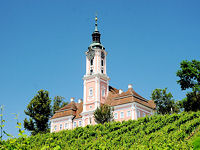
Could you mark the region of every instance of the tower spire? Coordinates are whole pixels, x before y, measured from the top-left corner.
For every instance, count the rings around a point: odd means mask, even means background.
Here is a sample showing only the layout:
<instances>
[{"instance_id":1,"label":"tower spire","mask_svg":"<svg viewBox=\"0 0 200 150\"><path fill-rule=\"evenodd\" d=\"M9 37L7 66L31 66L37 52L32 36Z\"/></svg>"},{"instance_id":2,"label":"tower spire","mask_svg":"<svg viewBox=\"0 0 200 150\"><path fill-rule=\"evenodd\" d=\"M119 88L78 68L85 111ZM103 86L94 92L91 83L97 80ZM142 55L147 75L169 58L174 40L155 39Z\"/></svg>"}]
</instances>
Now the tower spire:
<instances>
[{"instance_id":1,"label":"tower spire","mask_svg":"<svg viewBox=\"0 0 200 150\"><path fill-rule=\"evenodd\" d=\"M97 25L97 19L98 21L97 16L96 14L95 19L95 29L93 33L92 32L92 37L93 43L102 43L100 41L100 37L101 35L98 30Z\"/></svg>"},{"instance_id":2,"label":"tower spire","mask_svg":"<svg viewBox=\"0 0 200 150\"><path fill-rule=\"evenodd\" d=\"M97 24L97 19L98 21L97 16L97 15L96 13L95 20L95 31L98 31Z\"/></svg>"}]
</instances>

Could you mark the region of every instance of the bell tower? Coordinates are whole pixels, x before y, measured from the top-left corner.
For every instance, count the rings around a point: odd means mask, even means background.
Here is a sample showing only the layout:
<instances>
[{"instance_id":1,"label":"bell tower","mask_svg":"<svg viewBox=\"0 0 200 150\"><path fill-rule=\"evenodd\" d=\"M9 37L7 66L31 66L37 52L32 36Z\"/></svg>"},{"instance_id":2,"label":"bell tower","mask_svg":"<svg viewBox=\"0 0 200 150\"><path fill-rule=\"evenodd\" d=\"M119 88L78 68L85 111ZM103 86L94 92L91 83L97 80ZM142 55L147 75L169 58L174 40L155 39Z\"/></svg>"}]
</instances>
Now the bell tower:
<instances>
[{"instance_id":1,"label":"bell tower","mask_svg":"<svg viewBox=\"0 0 200 150\"><path fill-rule=\"evenodd\" d=\"M90 112L94 112L95 109L100 106L101 103L104 103L108 93L109 77L107 76L106 69L106 62L107 52L106 52L104 47L101 43L100 39L101 35L97 27L97 17L95 17L95 29L93 33L92 34L92 42L89 46L87 51L85 52L86 56L86 73L83 78L84 82L84 86L83 105L83 110L82 115L86 114Z\"/></svg>"}]
</instances>

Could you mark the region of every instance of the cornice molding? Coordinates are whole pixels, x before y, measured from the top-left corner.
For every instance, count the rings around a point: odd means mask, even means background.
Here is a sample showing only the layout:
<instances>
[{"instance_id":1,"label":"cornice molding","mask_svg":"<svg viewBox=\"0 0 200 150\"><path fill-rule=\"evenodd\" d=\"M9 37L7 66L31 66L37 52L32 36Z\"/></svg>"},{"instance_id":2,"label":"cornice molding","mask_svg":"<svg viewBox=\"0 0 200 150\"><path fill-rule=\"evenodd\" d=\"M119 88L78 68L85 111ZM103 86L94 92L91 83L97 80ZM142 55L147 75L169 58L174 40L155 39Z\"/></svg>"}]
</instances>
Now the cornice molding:
<instances>
[{"instance_id":1,"label":"cornice molding","mask_svg":"<svg viewBox=\"0 0 200 150\"><path fill-rule=\"evenodd\" d=\"M110 80L110 79L107 75L98 73L97 74L89 75L84 75L83 80L86 80L91 79L96 77L101 78L105 80Z\"/></svg>"}]
</instances>

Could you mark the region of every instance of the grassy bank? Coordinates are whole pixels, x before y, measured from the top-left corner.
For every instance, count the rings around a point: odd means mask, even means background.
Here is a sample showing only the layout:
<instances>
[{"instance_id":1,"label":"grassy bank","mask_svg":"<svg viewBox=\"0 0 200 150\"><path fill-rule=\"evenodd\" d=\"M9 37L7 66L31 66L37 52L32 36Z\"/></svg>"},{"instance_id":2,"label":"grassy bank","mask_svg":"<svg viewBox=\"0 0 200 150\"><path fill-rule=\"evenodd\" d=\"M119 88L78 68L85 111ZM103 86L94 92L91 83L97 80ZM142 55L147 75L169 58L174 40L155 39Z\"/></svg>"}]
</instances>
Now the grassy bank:
<instances>
[{"instance_id":1,"label":"grassy bank","mask_svg":"<svg viewBox=\"0 0 200 150\"><path fill-rule=\"evenodd\" d=\"M200 112L196 112L188 113L184 112L180 114L164 115L166 116L157 115L150 117L141 118L137 121L133 120L125 121L121 123L119 122L113 122L107 123L103 125L99 124L94 126L79 127L73 130L67 130L56 133L39 134L35 136L31 136L26 138L20 138L12 139L5 141L1 141L0 148L3 149L53 149L57 150L58 149L146 149L191 149L194 147L196 148L200 142L200 136L196 136L200 132L197 130L200 126Z\"/></svg>"}]
</instances>

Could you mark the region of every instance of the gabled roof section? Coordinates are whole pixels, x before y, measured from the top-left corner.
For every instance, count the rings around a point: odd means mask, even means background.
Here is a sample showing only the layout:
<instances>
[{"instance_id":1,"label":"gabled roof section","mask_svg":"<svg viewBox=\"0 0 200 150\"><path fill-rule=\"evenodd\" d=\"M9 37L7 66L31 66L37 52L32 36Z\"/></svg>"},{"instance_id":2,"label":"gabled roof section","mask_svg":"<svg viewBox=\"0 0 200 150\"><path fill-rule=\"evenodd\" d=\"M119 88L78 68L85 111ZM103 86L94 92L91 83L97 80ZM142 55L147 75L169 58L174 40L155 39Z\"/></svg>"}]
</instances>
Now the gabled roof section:
<instances>
[{"instance_id":1,"label":"gabled roof section","mask_svg":"<svg viewBox=\"0 0 200 150\"><path fill-rule=\"evenodd\" d=\"M77 109L76 104L73 100L72 102L59 109L59 110L55 112L57 112L70 109L72 110L76 110Z\"/></svg>"},{"instance_id":2,"label":"gabled roof section","mask_svg":"<svg viewBox=\"0 0 200 150\"><path fill-rule=\"evenodd\" d=\"M64 106L64 107L61 108L57 111L56 112L51 119L53 119L63 117L70 116L77 117L81 117L80 114L82 112L83 108L83 104L82 102L80 103L75 103L74 101L70 103L69 104Z\"/></svg>"},{"instance_id":3,"label":"gabled roof section","mask_svg":"<svg viewBox=\"0 0 200 150\"><path fill-rule=\"evenodd\" d=\"M83 110L83 102L79 103L76 103L77 108L75 120L76 119L83 117L80 115Z\"/></svg>"},{"instance_id":4,"label":"gabled roof section","mask_svg":"<svg viewBox=\"0 0 200 150\"><path fill-rule=\"evenodd\" d=\"M154 104L153 100L148 100L143 97L133 90L133 88L129 88L126 92L121 92L123 93L119 94L119 90L118 90L115 88L110 86L109 89L108 97L107 98L105 103L109 105L114 106L120 105L133 102L136 102L147 107L152 108L150 109L155 109L156 107L155 102Z\"/></svg>"},{"instance_id":5,"label":"gabled roof section","mask_svg":"<svg viewBox=\"0 0 200 150\"><path fill-rule=\"evenodd\" d=\"M113 93L114 94L120 93L119 92L119 90L111 86L109 86L109 92Z\"/></svg>"}]
</instances>

